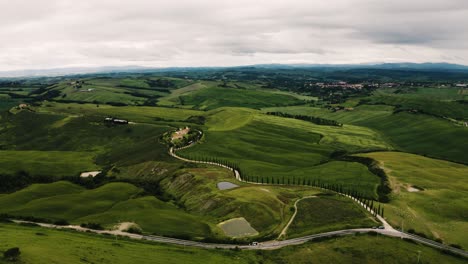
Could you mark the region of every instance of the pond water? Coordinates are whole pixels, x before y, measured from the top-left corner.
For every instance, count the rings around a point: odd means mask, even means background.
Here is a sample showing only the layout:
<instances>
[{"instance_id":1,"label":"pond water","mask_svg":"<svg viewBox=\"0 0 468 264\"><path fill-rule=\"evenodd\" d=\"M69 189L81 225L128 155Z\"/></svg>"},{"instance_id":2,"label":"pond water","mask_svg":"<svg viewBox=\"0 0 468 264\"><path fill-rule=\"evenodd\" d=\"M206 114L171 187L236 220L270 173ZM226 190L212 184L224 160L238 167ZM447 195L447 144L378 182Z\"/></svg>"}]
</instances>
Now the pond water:
<instances>
[{"instance_id":1,"label":"pond water","mask_svg":"<svg viewBox=\"0 0 468 264\"><path fill-rule=\"evenodd\" d=\"M222 190L231 189L239 187L239 186L230 182L221 182L217 183L217 185L218 189Z\"/></svg>"},{"instance_id":2,"label":"pond water","mask_svg":"<svg viewBox=\"0 0 468 264\"><path fill-rule=\"evenodd\" d=\"M240 218L236 218L228 220L217 225L222 229L227 236L234 237L240 237L253 236L258 234L258 233L250 224L245 218L241 217Z\"/></svg>"}]
</instances>

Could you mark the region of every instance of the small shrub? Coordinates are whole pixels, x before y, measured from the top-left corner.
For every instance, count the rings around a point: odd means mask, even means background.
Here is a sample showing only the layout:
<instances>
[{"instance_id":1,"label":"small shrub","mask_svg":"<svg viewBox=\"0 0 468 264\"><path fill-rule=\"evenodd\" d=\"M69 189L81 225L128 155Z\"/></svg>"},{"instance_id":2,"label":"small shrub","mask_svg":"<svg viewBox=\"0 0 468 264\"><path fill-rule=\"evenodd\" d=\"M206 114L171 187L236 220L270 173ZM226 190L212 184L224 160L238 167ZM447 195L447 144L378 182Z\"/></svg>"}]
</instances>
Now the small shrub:
<instances>
[{"instance_id":1,"label":"small shrub","mask_svg":"<svg viewBox=\"0 0 468 264\"><path fill-rule=\"evenodd\" d=\"M80 226L84 228L87 228L95 230L104 230L104 228L98 223L88 222L90 223L82 223Z\"/></svg>"},{"instance_id":2,"label":"small shrub","mask_svg":"<svg viewBox=\"0 0 468 264\"><path fill-rule=\"evenodd\" d=\"M19 225L29 227L39 227L39 225L35 223L26 222L23 222L19 223Z\"/></svg>"},{"instance_id":3,"label":"small shrub","mask_svg":"<svg viewBox=\"0 0 468 264\"><path fill-rule=\"evenodd\" d=\"M126 230L125 231L129 233L138 234L142 234L142 230L137 227L131 226L133 227L131 227Z\"/></svg>"},{"instance_id":4,"label":"small shrub","mask_svg":"<svg viewBox=\"0 0 468 264\"><path fill-rule=\"evenodd\" d=\"M462 246L457 244L449 244L450 247L453 247L458 249L462 249Z\"/></svg>"},{"instance_id":5,"label":"small shrub","mask_svg":"<svg viewBox=\"0 0 468 264\"><path fill-rule=\"evenodd\" d=\"M62 226L69 225L69 222L65 220L61 219L59 220L57 220L53 222L54 225L58 225Z\"/></svg>"},{"instance_id":6,"label":"small shrub","mask_svg":"<svg viewBox=\"0 0 468 264\"><path fill-rule=\"evenodd\" d=\"M4 252L4 254L3 254L5 259L11 261L16 261L18 260L21 253L19 248L17 247L13 247L15 248L11 248Z\"/></svg>"}]
</instances>

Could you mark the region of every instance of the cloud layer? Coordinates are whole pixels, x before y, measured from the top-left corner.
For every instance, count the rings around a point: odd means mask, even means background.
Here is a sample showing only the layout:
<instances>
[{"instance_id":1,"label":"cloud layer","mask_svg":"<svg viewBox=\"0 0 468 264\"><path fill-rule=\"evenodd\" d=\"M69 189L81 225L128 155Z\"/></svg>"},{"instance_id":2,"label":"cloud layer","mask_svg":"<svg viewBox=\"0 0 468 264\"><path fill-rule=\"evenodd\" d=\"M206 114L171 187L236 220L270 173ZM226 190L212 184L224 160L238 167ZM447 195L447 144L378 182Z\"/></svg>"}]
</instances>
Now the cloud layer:
<instances>
[{"instance_id":1,"label":"cloud layer","mask_svg":"<svg viewBox=\"0 0 468 264\"><path fill-rule=\"evenodd\" d=\"M254 1L240 0L131 0L83 0L79 1L61 0L0 0L0 37L0 70L34 69L77 66L105 66L137 65L158 67L177 66L222 66L264 63L356 63L413 61L411 62L442 61L464 64L468 63L468 0L396 0L390 1L368 0L258 0Z\"/></svg>"}]
</instances>

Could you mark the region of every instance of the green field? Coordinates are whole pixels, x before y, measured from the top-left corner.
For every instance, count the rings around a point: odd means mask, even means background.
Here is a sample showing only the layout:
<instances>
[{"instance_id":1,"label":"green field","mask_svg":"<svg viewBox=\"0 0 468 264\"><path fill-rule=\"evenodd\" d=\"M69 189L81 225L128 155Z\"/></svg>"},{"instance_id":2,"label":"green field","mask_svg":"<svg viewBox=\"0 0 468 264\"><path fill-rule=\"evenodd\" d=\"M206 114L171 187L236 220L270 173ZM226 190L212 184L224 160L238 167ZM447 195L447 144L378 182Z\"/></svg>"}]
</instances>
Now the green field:
<instances>
[{"instance_id":1,"label":"green field","mask_svg":"<svg viewBox=\"0 0 468 264\"><path fill-rule=\"evenodd\" d=\"M18 216L31 216L53 220L63 219L75 224L94 222L109 228L121 222L134 222L140 226L144 232L170 236L184 236L193 238L210 236L211 231L209 226L202 217L197 217L186 213L169 203L165 203L152 196L145 196L141 189L126 183L111 183L95 189L89 190L67 182L55 182L57 183L33 185L15 193L0 197L0 212Z\"/></svg>"},{"instance_id":2,"label":"green field","mask_svg":"<svg viewBox=\"0 0 468 264\"><path fill-rule=\"evenodd\" d=\"M78 86L75 79L61 82L54 86L42 95L53 92L57 95L53 98L56 100L72 102L82 102L103 104L108 103L114 104L135 105L142 105L149 104L154 105L158 99L169 94L171 89L179 88L190 84L190 82L185 80L174 78L88 78L80 80Z\"/></svg>"},{"instance_id":3,"label":"green field","mask_svg":"<svg viewBox=\"0 0 468 264\"><path fill-rule=\"evenodd\" d=\"M466 263L466 260L442 254L438 251L430 248L396 239L377 236L354 236L335 238L320 242L314 242L273 251L256 251L210 250L129 240L124 239L69 231L59 231L42 228L0 223L0 232L2 239L0 246L0 252L12 247L19 247L21 252L21 263L31 264L66 263L159 263L277 263L310 263L311 259L321 263L412 263L417 261L418 253L422 263ZM11 263L4 260L0 257L0 263Z\"/></svg>"},{"instance_id":4,"label":"green field","mask_svg":"<svg viewBox=\"0 0 468 264\"><path fill-rule=\"evenodd\" d=\"M349 199L341 196L332 195L332 196L321 195L319 196L302 200L297 204L298 212L294 220L290 226L287 233L288 238L298 237L335 230L377 226L380 222L376 221L366 210Z\"/></svg>"},{"instance_id":5,"label":"green field","mask_svg":"<svg viewBox=\"0 0 468 264\"><path fill-rule=\"evenodd\" d=\"M238 107L259 108L271 106L288 105L301 103L301 101L295 97L288 94L281 94L257 90L251 90L232 88L210 87L211 88L201 89L179 97L182 105L192 106L196 109L209 110L221 107Z\"/></svg>"},{"instance_id":6,"label":"green field","mask_svg":"<svg viewBox=\"0 0 468 264\"><path fill-rule=\"evenodd\" d=\"M380 180L376 175L372 175L363 164L331 160L330 155L337 150L347 150L352 151L372 149L390 149L391 147L381 140L380 135L367 128L348 125L343 127L321 126L299 120L263 115L249 111L241 111L231 108L220 110L209 116L207 124L208 127L202 143L190 148L179 151L181 155L197 159L208 157L215 157L236 163L245 175L255 180L264 176L264 182L275 182L285 183L289 180L319 180L332 184L340 183L350 188L359 189L370 197L375 197L375 191Z\"/></svg>"},{"instance_id":7,"label":"green field","mask_svg":"<svg viewBox=\"0 0 468 264\"><path fill-rule=\"evenodd\" d=\"M126 106L118 107L107 105L101 105L97 108L95 104L53 103L47 103L42 107L37 109L38 112L61 114L76 115L92 115L104 117L111 116L126 119L132 122L151 123L160 123L161 120L170 121L183 121L192 116L198 116L203 115L203 111L184 109L166 108L168 107Z\"/></svg>"},{"instance_id":8,"label":"green field","mask_svg":"<svg viewBox=\"0 0 468 264\"><path fill-rule=\"evenodd\" d=\"M133 224L144 233L195 240L217 241L221 243L247 243L277 239L292 218L296 201L298 210L284 238L293 238L335 230L382 225L350 199L335 194L327 189L340 189L368 199L389 198L384 216L393 227L467 249L468 217L468 129L463 121L468 121L467 89L451 88L462 79L448 83L445 79L437 81L408 72L392 73L402 77L393 88L384 88L392 79L391 74L374 79L379 73L320 72L307 69L278 70L243 67L234 69L177 70L134 73L118 73L0 80L0 213L51 223L64 220L72 224L96 223L107 229L117 229L121 223ZM9 247L20 246L23 253L21 263L199 263L415 263L420 253L421 263L455 263L464 261L417 244L372 234L343 237L270 251L205 250L131 241L124 239L0 223L0 253ZM245 181L236 181L234 171L216 166L179 160L169 154L172 132L186 126L202 136L193 146L176 151L179 156L194 160L219 162L237 169ZM317 82L334 83L341 80L353 83L363 82L362 89L322 86ZM101 170L99 177L79 178L79 172ZM236 183L236 188L221 190L216 185L221 182ZM108 117L129 120L128 124L120 125L104 120ZM408 76L427 81L414 87ZM379 187L382 183L391 186L391 194ZM27 109L19 109L19 103L28 103ZM443 73L441 78L460 76Z\"/></svg>"},{"instance_id":9,"label":"green field","mask_svg":"<svg viewBox=\"0 0 468 264\"><path fill-rule=\"evenodd\" d=\"M85 171L92 171L100 168L94 162L95 155L91 153L87 152L59 151L6 151L0 151L0 174L15 174L20 170L25 171L31 175L67 176L75 176Z\"/></svg>"},{"instance_id":10,"label":"green field","mask_svg":"<svg viewBox=\"0 0 468 264\"><path fill-rule=\"evenodd\" d=\"M240 187L234 189L224 190L217 189L217 183L223 181L234 181L232 172L222 169L209 167L207 168L193 168L180 171L171 178L167 178L162 181L164 192L170 195L189 212L206 216L210 218L213 223L217 224L233 218L243 217L250 223L252 227L260 233L260 236L274 236L278 234L290 218L292 213L289 209L293 204L295 200L304 195L314 195L321 192L318 190L310 187L260 186L236 182ZM222 232L220 228L218 232Z\"/></svg>"},{"instance_id":11,"label":"green field","mask_svg":"<svg viewBox=\"0 0 468 264\"><path fill-rule=\"evenodd\" d=\"M361 155L376 159L386 171L389 176L393 191L390 204L386 205L386 217L392 225L397 226L406 230L413 229L417 232L423 233L434 238L439 238L448 243L458 244L466 248L468 247L468 240L465 234L468 232L468 227L466 223L468 218L468 166L424 157L416 155L396 152L378 152ZM411 192L407 189L413 186L424 190L416 192Z\"/></svg>"},{"instance_id":12,"label":"green field","mask_svg":"<svg viewBox=\"0 0 468 264\"><path fill-rule=\"evenodd\" d=\"M392 114L394 107L390 106L380 105L363 105L355 107L352 111L341 110L339 111L334 111L327 109L318 107L304 106L297 106L277 107L263 108L261 112L281 112L290 114L301 115L314 116L329 119L335 120L341 123L348 124L356 124L361 121L381 117L386 117Z\"/></svg>"},{"instance_id":13,"label":"green field","mask_svg":"<svg viewBox=\"0 0 468 264\"><path fill-rule=\"evenodd\" d=\"M468 108L463 104L451 100L460 100L464 98L464 96L458 94L459 90L454 88L448 89L426 89L420 88L417 90L406 93L392 94L381 91L375 93L370 99L370 103L384 104L396 106L400 109L405 110L413 110L413 109L427 113L432 115L449 117L464 120L468 120Z\"/></svg>"},{"instance_id":14,"label":"green field","mask_svg":"<svg viewBox=\"0 0 468 264\"><path fill-rule=\"evenodd\" d=\"M458 162L468 163L468 152L465 151L468 149L468 141L464 139L468 138L468 129L451 122L443 119L421 114L402 113L404 112L382 118L378 118L357 123L360 125L369 127L381 133L396 146L399 150L437 158L450 160Z\"/></svg>"},{"instance_id":15,"label":"green field","mask_svg":"<svg viewBox=\"0 0 468 264\"><path fill-rule=\"evenodd\" d=\"M352 124L361 128L365 127L374 133L380 135L380 140L399 150L459 162L468 163L468 156L466 151L468 142L464 139L468 137L468 129L457 123L445 119L423 114L419 114L404 112L393 114L393 106L371 105L361 105L350 111L341 110L334 112L328 109L302 106L280 107L262 109L262 112L278 111L293 114L301 114L331 119L346 124Z\"/></svg>"}]
</instances>

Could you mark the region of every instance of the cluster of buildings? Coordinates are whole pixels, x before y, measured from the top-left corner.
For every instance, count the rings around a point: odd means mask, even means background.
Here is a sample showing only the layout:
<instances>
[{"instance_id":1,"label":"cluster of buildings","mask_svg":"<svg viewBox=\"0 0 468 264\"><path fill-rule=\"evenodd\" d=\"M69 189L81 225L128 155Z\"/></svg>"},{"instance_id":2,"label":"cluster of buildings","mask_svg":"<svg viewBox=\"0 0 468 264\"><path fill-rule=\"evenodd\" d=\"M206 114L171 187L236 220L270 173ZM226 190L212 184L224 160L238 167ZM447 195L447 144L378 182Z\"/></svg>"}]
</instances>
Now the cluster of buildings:
<instances>
[{"instance_id":1,"label":"cluster of buildings","mask_svg":"<svg viewBox=\"0 0 468 264\"><path fill-rule=\"evenodd\" d=\"M363 84L350 84L346 82L342 81L338 82L326 83L323 82L311 83L310 86L314 86L313 85L317 86L321 88L336 88L351 89L361 90L364 86Z\"/></svg>"},{"instance_id":2,"label":"cluster of buildings","mask_svg":"<svg viewBox=\"0 0 468 264\"><path fill-rule=\"evenodd\" d=\"M359 84L344 82L346 81L340 81L336 82L315 82L306 83L305 86L325 88L333 88L354 89L359 90L365 87L372 88L396 88L401 86L418 87L434 87L434 85L438 85L440 87L451 87L464 88L468 88L468 83L445 83L441 84L427 83L422 83L414 82L408 83L404 82L404 83L391 82L381 83L371 82L357 83Z\"/></svg>"}]
</instances>

